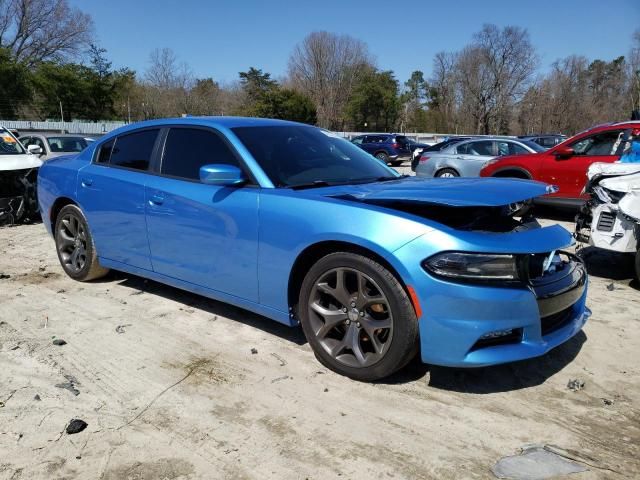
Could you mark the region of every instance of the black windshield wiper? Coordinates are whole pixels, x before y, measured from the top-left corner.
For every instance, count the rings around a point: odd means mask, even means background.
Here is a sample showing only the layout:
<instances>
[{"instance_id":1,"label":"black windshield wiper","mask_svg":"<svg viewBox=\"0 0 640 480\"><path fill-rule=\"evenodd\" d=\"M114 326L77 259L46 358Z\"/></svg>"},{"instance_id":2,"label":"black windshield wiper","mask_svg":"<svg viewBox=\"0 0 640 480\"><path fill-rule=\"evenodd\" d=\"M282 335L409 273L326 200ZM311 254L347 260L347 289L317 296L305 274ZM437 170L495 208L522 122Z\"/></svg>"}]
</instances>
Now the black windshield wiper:
<instances>
[{"instance_id":1,"label":"black windshield wiper","mask_svg":"<svg viewBox=\"0 0 640 480\"><path fill-rule=\"evenodd\" d=\"M313 188L330 186L332 185L328 182L324 180L316 180L316 181L305 183L296 184L290 185L287 187L296 190Z\"/></svg>"}]
</instances>

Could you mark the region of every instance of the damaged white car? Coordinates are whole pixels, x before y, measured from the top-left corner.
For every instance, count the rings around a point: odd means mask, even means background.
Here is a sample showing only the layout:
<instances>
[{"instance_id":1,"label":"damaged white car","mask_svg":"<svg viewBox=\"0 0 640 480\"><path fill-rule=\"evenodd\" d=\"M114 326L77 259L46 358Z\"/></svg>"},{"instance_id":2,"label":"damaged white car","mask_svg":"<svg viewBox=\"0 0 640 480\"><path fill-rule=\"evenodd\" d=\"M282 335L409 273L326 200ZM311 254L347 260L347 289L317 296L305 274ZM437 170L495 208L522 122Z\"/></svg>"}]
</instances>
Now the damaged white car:
<instances>
[{"instance_id":1,"label":"damaged white car","mask_svg":"<svg viewBox=\"0 0 640 480\"><path fill-rule=\"evenodd\" d=\"M4 127L0 127L0 225L9 225L37 218L38 212L37 191L36 186L38 170L42 163L40 159L22 146L12 133Z\"/></svg>"},{"instance_id":2,"label":"damaged white car","mask_svg":"<svg viewBox=\"0 0 640 480\"><path fill-rule=\"evenodd\" d=\"M578 240L596 247L618 252L635 254L635 276L640 279L640 240L640 163L593 163L587 171L588 180L584 192L591 194L591 199L584 205L576 218L576 236Z\"/></svg>"}]
</instances>

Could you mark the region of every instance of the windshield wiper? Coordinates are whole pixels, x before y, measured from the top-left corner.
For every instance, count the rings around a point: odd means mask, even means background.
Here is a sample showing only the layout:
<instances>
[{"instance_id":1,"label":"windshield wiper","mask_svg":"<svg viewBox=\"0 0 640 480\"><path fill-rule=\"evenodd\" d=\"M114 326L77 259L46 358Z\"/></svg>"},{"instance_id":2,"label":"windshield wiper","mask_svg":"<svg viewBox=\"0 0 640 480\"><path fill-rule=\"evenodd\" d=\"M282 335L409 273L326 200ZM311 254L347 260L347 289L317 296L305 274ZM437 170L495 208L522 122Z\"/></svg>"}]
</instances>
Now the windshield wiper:
<instances>
[{"instance_id":1,"label":"windshield wiper","mask_svg":"<svg viewBox=\"0 0 640 480\"><path fill-rule=\"evenodd\" d=\"M330 186L331 184L328 182L324 180L316 180L316 181L305 183L296 184L290 185L287 187L296 190L313 188Z\"/></svg>"}]
</instances>

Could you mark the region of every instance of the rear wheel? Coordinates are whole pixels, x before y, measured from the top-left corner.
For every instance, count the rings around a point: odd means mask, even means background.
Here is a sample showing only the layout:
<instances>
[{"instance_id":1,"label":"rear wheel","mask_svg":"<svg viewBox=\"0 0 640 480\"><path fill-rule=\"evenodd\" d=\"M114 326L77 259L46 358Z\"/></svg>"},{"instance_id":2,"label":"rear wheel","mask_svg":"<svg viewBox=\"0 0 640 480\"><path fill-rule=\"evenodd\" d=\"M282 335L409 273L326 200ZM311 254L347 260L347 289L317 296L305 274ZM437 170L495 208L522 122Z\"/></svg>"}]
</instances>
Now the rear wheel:
<instances>
[{"instance_id":1,"label":"rear wheel","mask_svg":"<svg viewBox=\"0 0 640 480\"><path fill-rule=\"evenodd\" d=\"M459 176L458 172L453 169L449 168L445 168L440 170L435 174L435 177L444 178L448 178L459 177Z\"/></svg>"},{"instance_id":2,"label":"rear wheel","mask_svg":"<svg viewBox=\"0 0 640 480\"><path fill-rule=\"evenodd\" d=\"M375 158L376 158L385 164L387 164L389 160L389 159L388 155L384 152L379 152L375 154Z\"/></svg>"},{"instance_id":3,"label":"rear wheel","mask_svg":"<svg viewBox=\"0 0 640 480\"><path fill-rule=\"evenodd\" d=\"M63 270L72 278L79 281L89 281L105 275L109 270L100 266L97 260L97 255L91 234L82 211L75 205L67 205L61 209L56 219L55 226L55 240L58 257Z\"/></svg>"},{"instance_id":4,"label":"rear wheel","mask_svg":"<svg viewBox=\"0 0 640 480\"><path fill-rule=\"evenodd\" d=\"M320 362L331 370L357 380L371 381L386 377L404 366L415 354L418 335L416 316L410 301L401 284L385 267L365 256L344 252L338 252L323 257L310 269L303 282L300 294L298 312L305 335Z\"/></svg>"}]
</instances>

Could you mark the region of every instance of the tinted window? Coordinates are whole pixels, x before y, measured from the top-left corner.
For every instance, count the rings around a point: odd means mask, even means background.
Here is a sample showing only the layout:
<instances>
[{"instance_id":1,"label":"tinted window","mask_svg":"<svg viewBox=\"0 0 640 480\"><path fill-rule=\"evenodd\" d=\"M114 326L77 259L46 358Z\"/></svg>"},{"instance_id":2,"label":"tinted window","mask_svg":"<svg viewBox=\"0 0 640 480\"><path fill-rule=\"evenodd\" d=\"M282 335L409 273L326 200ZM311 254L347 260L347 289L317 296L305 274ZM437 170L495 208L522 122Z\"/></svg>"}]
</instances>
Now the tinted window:
<instances>
[{"instance_id":1,"label":"tinted window","mask_svg":"<svg viewBox=\"0 0 640 480\"><path fill-rule=\"evenodd\" d=\"M294 186L313 182L342 183L352 183L372 181L380 177L395 178L395 174L381 162L348 141L330 133L313 127L295 126L268 126L263 127L240 127L232 129L276 186Z\"/></svg>"},{"instance_id":2,"label":"tinted window","mask_svg":"<svg viewBox=\"0 0 640 480\"><path fill-rule=\"evenodd\" d=\"M469 155L489 156L493 155L493 141L477 141L475 142L469 142L464 144L457 147L457 152Z\"/></svg>"},{"instance_id":3,"label":"tinted window","mask_svg":"<svg viewBox=\"0 0 640 480\"><path fill-rule=\"evenodd\" d=\"M110 158L114 141L115 140L110 140L101 146L96 162L99 163L109 163Z\"/></svg>"},{"instance_id":4,"label":"tinted window","mask_svg":"<svg viewBox=\"0 0 640 480\"><path fill-rule=\"evenodd\" d=\"M146 130L118 137L112 149L110 160L110 164L118 166L140 170L147 170L151 157L158 132L158 130Z\"/></svg>"},{"instance_id":5,"label":"tinted window","mask_svg":"<svg viewBox=\"0 0 640 480\"><path fill-rule=\"evenodd\" d=\"M610 131L591 136L574 143L572 146L576 155L603 156L615 154L617 140L621 133L618 131Z\"/></svg>"},{"instance_id":6,"label":"tinted window","mask_svg":"<svg viewBox=\"0 0 640 480\"><path fill-rule=\"evenodd\" d=\"M357 145L359 145L363 143L363 141L364 137L357 137L353 139L352 142L353 143Z\"/></svg>"},{"instance_id":7,"label":"tinted window","mask_svg":"<svg viewBox=\"0 0 640 480\"><path fill-rule=\"evenodd\" d=\"M225 164L238 166L238 161L230 149L218 135L210 131L200 129L182 128L175 128L170 130L166 140L161 170L162 174L193 180L199 180L199 170L201 166L209 164Z\"/></svg>"},{"instance_id":8,"label":"tinted window","mask_svg":"<svg viewBox=\"0 0 640 480\"><path fill-rule=\"evenodd\" d=\"M382 143L386 142L387 138L383 136L375 136L371 135L366 137L366 143Z\"/></svg>"}]
</instances>

